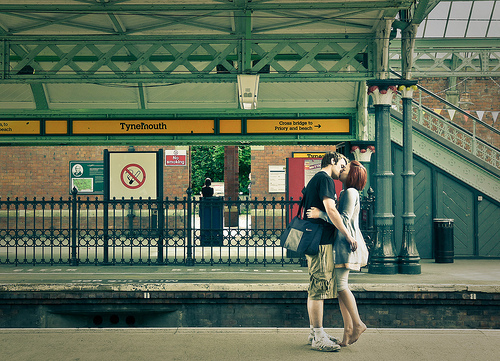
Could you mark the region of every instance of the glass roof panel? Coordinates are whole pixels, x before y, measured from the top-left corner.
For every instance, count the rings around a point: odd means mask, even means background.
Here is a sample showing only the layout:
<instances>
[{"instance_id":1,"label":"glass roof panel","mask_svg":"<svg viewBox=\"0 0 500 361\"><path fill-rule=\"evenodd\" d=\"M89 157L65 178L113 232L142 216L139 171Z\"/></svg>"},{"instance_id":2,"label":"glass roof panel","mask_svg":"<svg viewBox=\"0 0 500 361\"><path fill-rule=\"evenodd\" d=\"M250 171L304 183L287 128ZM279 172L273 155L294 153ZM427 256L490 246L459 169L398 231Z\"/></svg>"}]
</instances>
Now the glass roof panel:
<instances>
[{"instance_id":1,"label":"glass roof panel","mask_svg":"<svg viewBox=\"0 0 500 361\"><path fill-rule=\"evenodd\" d=\"M446 25L446 20L448 17L451 2L440 2L433 10L428 16L424 24L421 24L420 27L424 26L425 27L421 37L443 37Z\"/></svg>"},{"instance_id":2,"label":"glass roof panel","mask_svg":"<svg viewBox=\"0 0 500 361\"><path fill-rule=\"evenodd\" d=\"M424 35L424 37L443 37L446 25L446 21L444 20L427 20Z\"/></svg>"},{"instance_id":3,"label":"glass roof panel","mask_svg":"<svg viewBox=\"0 0 500 361\"><path fill-rule=\"evenodd\" d=\"M487 35L487 37L499 37L500 31L500 3L499 1L495 1L495 7L493 12L492 19Z\"/></svg>"},{"instance_id":4,"label":"glass roof panel","mask_svg":"<svg viewBox=\"0 0 500 361\"><path fill-rule=\"evenodd\" d=\"M445 2L440 2L431 12L428 16L427 18L430 19L446 19L448 16L449 11L450 3L449 1L443 1Z\"/></svg>"},{"instance_id":5,"label":"glass roof panel","mask_svg":"<svg viewBox=\"0 0 500 361\"><path fill-rule=\"evenodd\" d=\"M500 19L500 5L498 1L495 1L495 8L493 14L493 19L496 19L498 22Z\"/></svg>"},{"instance_id":6,"label":"glass roof panel","mask_svg":"<svg viewBox=\"0 0 500 361\"><path fill-rule=\"evenodd\" d=\"M474 1L474 3L471 15L471 20L474 19L482 19L489 20L491 16L492 9L495 2L493 1Z\"/></svg>"},{"instance_id":7,"label":"glass roof panel","mask_svg":"<svg viewBox=\"0 0 500 361\"><path fill-rule=\"evenodd\" d=\"M470 10L472 6L472 1L463 1L465 2L459 1L461 2L451 2L451 9L449 17L450 21L452 19L468 19L470 14Z\"/></svg>"},{"instance_id":8,"label":"glass roof panel","mask_svg":"<svg viewBox=\"0 0 500 361\"><path fill-rule=\"evenodd\" d=\"M487 37L499 37L500 31L500 21L498 20L496 21L492 21L489 28L488 32Z\"/></svg>"},{"instance_id":9,"label":"glass roof panel","mask_svg":"<svg viewBox=\"0 0 500 361\"><path fill-rule=\"evenodd\" d=\"M419 27L416 37L419 38L442 37L450 37L454 38L461 37L500 37L500 0L488 0L486 1L478 0L472 1L441 1L429 14Z\"/></svg>"},{"instance_id":10,"label":"glass roof panel","mask_svg":"<svg viewBox=\"0 0 500 361\"><path fill-rule=\"evenodd\" d=\"M467 32L466 37L486 37L486 32L488 28L489 21L485 21L479 20L481 21L471 21L467 30Z\"/></svg>"},{"instance_id":11,"label":"glass roof panel","mask_svg":"<svg viewBox=\"0 0 500 361\"><path fill-rule=\"evenodd\" d=\"M467 24L468 20L450 20L447 25L445 37L464 37Z\"/></svg>"}]
</instances>

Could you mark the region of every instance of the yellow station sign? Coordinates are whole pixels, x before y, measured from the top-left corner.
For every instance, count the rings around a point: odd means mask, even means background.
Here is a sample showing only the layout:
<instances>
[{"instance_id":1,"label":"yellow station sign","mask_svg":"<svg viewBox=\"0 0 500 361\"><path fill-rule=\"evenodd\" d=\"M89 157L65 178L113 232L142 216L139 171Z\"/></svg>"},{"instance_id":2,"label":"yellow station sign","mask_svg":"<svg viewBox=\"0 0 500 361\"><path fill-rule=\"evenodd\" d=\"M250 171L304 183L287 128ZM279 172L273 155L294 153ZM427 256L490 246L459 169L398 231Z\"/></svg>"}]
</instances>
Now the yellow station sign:
<instances>
[{"instance_id":1,"label":"yellow station sign","mask_svg":"<svg viewBox=\"0 0 500 361\"><path fill-rule=\"evenodd\" d=\"M349 118L315 119L317 118L303 119L236 119L175 119L168 119L142 120L138 119L120 120L83 120L79 119L71 120L0 120L0 136L19 135L135 135L188 134L315 134L347 134L351 132Z\"/></svg>"},{"instance_id":2,"label":"yellow station sign","mask_svg":"<svg viewBox=\"0 0 500 361\"><path fill-rule=\"evenodd\" d=\"M40 121L36 120L26 120L20 121L0 120L0 135L40 135Z\"/></svg>"},{"instance_id":3,"label":"yellow station sign","mask_svg":"<svg viewBox=\"0 0 500 361\"><path fill-rule=\"evenodd\" d=\"M125 135L144 134L214 134L214 119L191 120L179 119L177 120L74 120L72 123L72 133L78 135L87 134L85 135L96 134L121 134Z\"/></svg>"},{"instance_id":4,"label":"yellow station sign","mask_svg":"<svg viewBox=\"0 0 500 361\"><path fill-rule=\"evenodd\" d=\"M325 133L349 133L350 129L350 120L347 118L340 118L336 119L247 119L247 134L257 133L302 134Z\"/></svg>"},{"instance_id":5,"label":"yellow station sign","mask_svg":"<svg viewBox=\"0 0 500 361\"><path fill-rule=\"evenodd\" d=\"M327 152L293 152L292 154L292 158L318 158L320 159L324 157L326 153Z\"/></svg>"},{"instance_id":6,"label":"yellow station sign","mask_svg":"<svg viewBox=\"0 0 500 361\"><path fill-rule=\"evenodd\" d=\"M69 133L68 132L68 125L67 127L68 122L65 120L46 120L45 123L45 134L52 135L52 134L57 135L57 134L61 135Z\"/></svg>"}]
</instances>

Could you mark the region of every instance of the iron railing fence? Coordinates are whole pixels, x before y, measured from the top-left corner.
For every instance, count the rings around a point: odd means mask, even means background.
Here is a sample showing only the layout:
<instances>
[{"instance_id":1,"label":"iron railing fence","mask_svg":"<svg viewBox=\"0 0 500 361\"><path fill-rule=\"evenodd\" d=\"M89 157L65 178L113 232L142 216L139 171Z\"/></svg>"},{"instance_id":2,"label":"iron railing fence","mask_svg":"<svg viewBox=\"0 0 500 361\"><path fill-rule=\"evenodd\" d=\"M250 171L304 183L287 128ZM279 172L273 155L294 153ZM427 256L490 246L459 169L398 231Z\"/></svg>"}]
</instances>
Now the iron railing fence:
<instances>
[{"instance_id":1,"label":"iron railing fence","mask_svg":"<svg viewBox=\"0 0 500 361\"><path fill-rule=\"evenodd\" d=\"M115 199L106 201L75 196L64 199L0 199L0 264L89 265L210 265L221 264L230 265L305 264L305 260L295 256L280 246L279 238L299 202L294 200L259 199L226 200L221 197L210 199L187 197L160 200L142 199ZM373 237L373 195L362 201L363 207L361 226L369 246Z\"/></svg>"}]
</instances>

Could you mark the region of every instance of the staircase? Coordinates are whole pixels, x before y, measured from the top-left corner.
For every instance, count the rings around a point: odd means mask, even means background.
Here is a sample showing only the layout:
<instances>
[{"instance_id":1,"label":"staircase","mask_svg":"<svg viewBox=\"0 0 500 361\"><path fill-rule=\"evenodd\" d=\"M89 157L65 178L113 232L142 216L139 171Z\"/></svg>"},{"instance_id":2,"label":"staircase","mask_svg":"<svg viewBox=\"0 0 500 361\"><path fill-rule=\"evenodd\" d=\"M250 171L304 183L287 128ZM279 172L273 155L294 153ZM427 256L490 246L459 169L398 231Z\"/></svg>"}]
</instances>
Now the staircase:
<instances>
[{"instance_id":1,"label":"staircase","mask_svg":"<svg viewBox=\"0 0 500 361\"><path fill-rule=\"evenodd\" d=\"M431 163L496 201L500 203L500 148L500 131L420 86L419 97L424 93L436 98L447 107L468 117L473 131L465 129L436 113L431 109L414 100L412 109L413 125L413 148L414 154ZM399 94L394 100L391 112L391 137L393 142L402 145L403 140L402 131L402 98Z\"/></svg>"}]
</instances>

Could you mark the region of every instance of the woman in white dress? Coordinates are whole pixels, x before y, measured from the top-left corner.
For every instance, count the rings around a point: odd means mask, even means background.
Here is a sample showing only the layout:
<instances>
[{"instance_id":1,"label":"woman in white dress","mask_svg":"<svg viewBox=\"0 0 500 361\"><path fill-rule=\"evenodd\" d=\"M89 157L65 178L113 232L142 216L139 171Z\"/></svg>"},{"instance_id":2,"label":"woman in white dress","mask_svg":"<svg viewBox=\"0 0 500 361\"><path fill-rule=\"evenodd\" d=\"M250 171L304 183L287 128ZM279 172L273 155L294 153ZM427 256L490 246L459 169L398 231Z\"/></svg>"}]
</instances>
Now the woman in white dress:
<instances>
[{"instance_id":1,"label":"woman in white dress","mask_svg":"<svg viewBox=\"0 0 500 361\"><path fill-rule=\"evenodd\" d=\"M340 174L340 181L344 184L344 189L341 193L338 205L338 209L346 227L353 235L356 243L349 243L345 237L340 232L336 232L334 247L334 258L339 304L344 324L344 332L343 339L340 345L347 346L357 341L361 334L365 331L367 327L361 320L359 315L355 298L348 286L348 276L350 270L358 270L367 264L368 256L368 251L359 227L360 200L359 193L366 185L367 177L366 169L357 161L351 161ZM327 221L329 221L327 214L312 206L307 212L307 218L322 218Z\"/></svg>"}]
</instances>

